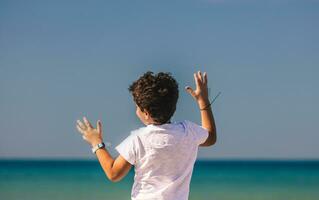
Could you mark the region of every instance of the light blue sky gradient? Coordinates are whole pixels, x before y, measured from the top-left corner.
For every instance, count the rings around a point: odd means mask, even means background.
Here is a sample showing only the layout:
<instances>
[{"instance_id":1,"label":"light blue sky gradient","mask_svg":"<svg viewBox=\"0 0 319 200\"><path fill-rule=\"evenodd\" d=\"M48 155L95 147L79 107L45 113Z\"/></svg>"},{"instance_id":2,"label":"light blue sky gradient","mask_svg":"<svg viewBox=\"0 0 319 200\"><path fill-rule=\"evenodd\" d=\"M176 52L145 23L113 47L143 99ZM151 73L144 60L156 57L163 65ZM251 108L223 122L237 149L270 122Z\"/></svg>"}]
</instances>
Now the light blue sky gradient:
<instances>
[{"instance_id":1,"label":"light blue sky gradient","mask_svg":"<svg viewBox=\"0 0 319 200\"><path fill-rule=\"evenodd\" d=\"M132 129L142 126L135 115L134 104L127 89L130 83L147 70L171 72L180 84L180 98L173 120L177 121L187 119L200 123L200 116L194 100L183 90L186 85L194 87L193 72L198 70L207 71L213 98L220 90L222 93L213 106L217 127L218 141L214 147L200 149L199 157L216 159L241 158L276 158L280 159L293 158L298 159L319 158L319 105L319 68L319 25L319 2L315 0L275 1L232 0L164 1L0 1L0 8L0 158L94 158L89 146L81 137L75 128L75 121L86 115L94 124L98 118L102 120L105 141L112 143L111 154L117 155L113 148L124 139Z\"/></svg>"}]
</instances>

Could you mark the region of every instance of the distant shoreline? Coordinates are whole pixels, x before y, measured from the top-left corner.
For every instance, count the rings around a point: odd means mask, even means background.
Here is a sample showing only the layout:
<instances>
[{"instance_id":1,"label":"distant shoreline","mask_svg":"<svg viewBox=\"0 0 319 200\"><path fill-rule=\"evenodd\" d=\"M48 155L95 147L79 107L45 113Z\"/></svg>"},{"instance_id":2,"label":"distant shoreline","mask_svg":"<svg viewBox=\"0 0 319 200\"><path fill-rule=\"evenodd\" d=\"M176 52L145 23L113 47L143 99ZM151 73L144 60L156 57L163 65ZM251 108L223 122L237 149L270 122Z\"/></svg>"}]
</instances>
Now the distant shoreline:
<instances>
[{"instance_id":1,"label":"distant shoreline","mask_svg":"<svg viewBox=\"0 0 319 200\"><path fill-rule=\"evenodd\" d=\"M226 158L224 159L197 159L196 162L319 162L319 158L315 159L289 159L269 158L265 159L263 158L257 159L259 158L254 159L250 159L230 158ZM0 158L0 162L12 162L10 161L18 162L98 162L95 158L91 159L88 159L84 158L82 159L76 158L29 158Z\"/></svg>"}]
</instances>

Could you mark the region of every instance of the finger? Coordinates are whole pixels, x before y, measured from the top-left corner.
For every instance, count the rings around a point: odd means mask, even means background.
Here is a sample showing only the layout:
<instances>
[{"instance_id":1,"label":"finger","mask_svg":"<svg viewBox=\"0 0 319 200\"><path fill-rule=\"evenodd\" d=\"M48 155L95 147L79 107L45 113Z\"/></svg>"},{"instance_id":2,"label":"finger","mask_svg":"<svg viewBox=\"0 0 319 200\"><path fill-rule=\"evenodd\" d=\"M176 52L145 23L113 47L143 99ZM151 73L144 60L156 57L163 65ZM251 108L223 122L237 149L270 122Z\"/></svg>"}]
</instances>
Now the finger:
<instances>
[{"instance_id":1,"label":"finger","mask_svg":"<svg viewBox=\"0 0 319 200\"><path fill-rule=\"evenodd\" d=\"M83 117L84 122L87 127L89 128L93 128L93 127L89 121L88 121L86 117Z\"/></svg>"},{"instance_id":2,"label":"finger","mask_svg":"<svg viewBox=\"0 0 319 200\"><path fill-rule=\"evenodd\" d=\"M197 74L200 82L203 82L203 80L202 76L201 71L198 71Z\"/></svg>"},{"instance_id":3,"label":"finger","mask_svg":"<svg viewBox=\"0 0 319 200\"><path fill-rule=\"evenodd\" d=\"M87 139L83 134L82 138L85 140L87 140Z\"/></svg>"},{"instance_id":4,"label":"finger","mask_svg":"<svg viewBox=\"0 0 319 200\"><path fill-rule=\"evenodd\" d=\"M84 131L77 125L76 127L78 131L82 134L84 134Z\"/></svg>"},{"instance_id":5,"label":"finger","mask_svg":"<svg viewBox=\"0 0 319 200\"><path fill-rule=\"evenodd\" d=\"M200 85L199 79L197 73L194 73L194 77L196 86L197 89L198 87L199 89Z\"/></svg>"},{"instance_id":6,"label":"finger","mask_svg":"<svg viewBox=\"0 0 319 200\"><path fill-rule=\"evenodd\" d=\"M97 128L98 132L102 134L102 124L100 120L98 120L97 123Z\"/></svg>"},{"instance_id":7,"label":"finger","mask_svg":"<svg viewBox=\"0 0 319 200\"><path fill-rule=\"evenodd\" d=\"M205 71L203 74L203 83L206 84L207 84L207 73Z\"/></svg>"},{"instance_id":8,"label":"finger","mask_svg":"<svg viewBox=\"0 0 319 200\"><path fill-rule=\"evenodd\" d=\"M86 129L86 126L79 120L77 120L77 123L80 128L84 130Z\"/></svg>"},{"instance_id":9,"label":"finger","mask_svg":"<svg viewBox=\"0 0 319 200\"><path fill-rule=\"evenodd\" d=\"M185 88L188 93L192 96L194 97L194 95L195 95L193 90L190 86L186 86Z\"/></svg>"}]
</instances>

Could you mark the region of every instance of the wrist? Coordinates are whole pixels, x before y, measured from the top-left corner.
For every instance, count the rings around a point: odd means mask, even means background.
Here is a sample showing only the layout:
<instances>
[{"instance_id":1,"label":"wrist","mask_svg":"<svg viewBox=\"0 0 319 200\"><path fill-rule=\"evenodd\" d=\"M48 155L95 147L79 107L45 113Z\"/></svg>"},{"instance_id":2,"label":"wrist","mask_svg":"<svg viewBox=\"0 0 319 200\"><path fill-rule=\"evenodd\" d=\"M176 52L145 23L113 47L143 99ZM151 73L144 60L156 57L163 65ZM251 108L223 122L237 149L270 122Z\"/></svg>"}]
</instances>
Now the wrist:
<instances>
[{"instance_id":1,"label":"wrist","mask_svg":"<svg viewBox=\"0 0 319 200\"><path fill-rule=\"evenodd\" d=\"M96 145L100 144L104 142L101 140L93 142L91 144L92 147L98 146Z\"/></svg>"},{"instance_id":2,"label":"wrist","mask_svg":"<svg viewBox=\"0 0 319 200\"><path fill-rule=\"evenodd\" d=\"M209 105L210 103L208 98L201 98L203 99L199 99L198 98L197 103L200 109L205 107Z\"/></svg>"},{"instance_id":3,"label":"wrist","mask_svg":"<svg viewBox=\"0 0 319 200\"><path fill-rule=\"evenodd\" d=\"M102 142L98 144L97 145L92 147L91 149L92 153L96 153L96 151L100 149L105 148L105 144Z\"/></svg>"}]
</instances>

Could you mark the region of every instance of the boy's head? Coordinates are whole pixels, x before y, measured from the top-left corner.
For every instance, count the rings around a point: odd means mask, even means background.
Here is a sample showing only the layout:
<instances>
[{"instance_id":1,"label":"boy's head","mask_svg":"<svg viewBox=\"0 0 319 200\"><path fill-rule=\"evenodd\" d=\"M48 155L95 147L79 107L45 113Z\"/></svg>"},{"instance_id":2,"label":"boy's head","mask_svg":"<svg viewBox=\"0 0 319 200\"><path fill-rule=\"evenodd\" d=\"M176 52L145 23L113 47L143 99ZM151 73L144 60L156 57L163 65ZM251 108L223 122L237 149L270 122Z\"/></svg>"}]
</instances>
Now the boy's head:
<instances>
[{"instance_id":1,"label":"boy's head","mask_svg":"<svg viewBox=\"0 0 319 200\"><path fill-rule=\"evenodd\" d=\"M132 94L135 102L137 106L137 114L144 124L144 122L140 115L141 111L143 114L147 113L146 115L150 117L153 122L157 124L162 124L166 123L170 120L174 113L176 109L177 100L179 95L178 84L174 78L168 73L161 72L155 75L152 71L148 71L131 84L128 89Z\"/></svg>"}]
</instances>

